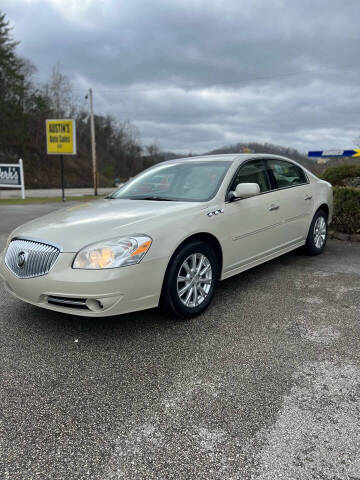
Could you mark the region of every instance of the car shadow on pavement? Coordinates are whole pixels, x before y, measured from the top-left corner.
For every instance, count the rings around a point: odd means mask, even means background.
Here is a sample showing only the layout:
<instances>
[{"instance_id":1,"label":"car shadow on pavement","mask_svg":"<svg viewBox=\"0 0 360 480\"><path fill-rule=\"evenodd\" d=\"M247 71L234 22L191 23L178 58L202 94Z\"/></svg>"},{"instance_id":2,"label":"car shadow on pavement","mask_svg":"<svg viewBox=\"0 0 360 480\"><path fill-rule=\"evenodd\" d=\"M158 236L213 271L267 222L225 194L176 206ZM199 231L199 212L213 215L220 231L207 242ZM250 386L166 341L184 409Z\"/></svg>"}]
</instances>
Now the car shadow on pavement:
<instances>
[{"instance_id":1,"label":"car shadow on pavement","mask_svg":"<svg viewBox=\"0 0 360 480\"><path fill-rule=\"evenodd\" d=\"M31 322L45 334L47 330L52 336L58 332L76 335L86 335L96 338L122 338L133 335L139 332L144 332L154 328L160 331L176 328L191 328L190 325L198 324L208 317L216 314L216 310L223 297L231 304L238 300L241 293L247 290L247 286L255 281L260 282L266 281L281 268L287 268L298 263L303 255L302 251L294 251L223 281L218 284L214 299L208 310L198 317L191 320L180 320L164 314L158 308L109 317L87 317L57 312L18 302L16 307L17 313L15 317L25 319Z\"/></svg>"}]
</instances>

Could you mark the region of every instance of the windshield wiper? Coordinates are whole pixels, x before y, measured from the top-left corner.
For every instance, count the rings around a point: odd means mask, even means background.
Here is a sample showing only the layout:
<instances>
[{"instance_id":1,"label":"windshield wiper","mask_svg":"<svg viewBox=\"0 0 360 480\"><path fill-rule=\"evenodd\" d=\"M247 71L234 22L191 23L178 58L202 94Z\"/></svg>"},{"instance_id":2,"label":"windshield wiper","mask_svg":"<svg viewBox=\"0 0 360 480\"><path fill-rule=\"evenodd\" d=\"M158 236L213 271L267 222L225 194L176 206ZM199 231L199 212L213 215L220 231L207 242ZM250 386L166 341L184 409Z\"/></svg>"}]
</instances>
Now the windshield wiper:
<instances>
[{"instance_id":1,"label":"windshield wiper","mask_svg":"<svg viewBox=\"0 0 360 480\"><path fill-rule=\"evenodd\" d=\"M134 197L129 197L130 199L135 200L147 200L164 201L174 201L174 200L166 198L153 195L153 196Z\"/></svg>"}]
</instances>

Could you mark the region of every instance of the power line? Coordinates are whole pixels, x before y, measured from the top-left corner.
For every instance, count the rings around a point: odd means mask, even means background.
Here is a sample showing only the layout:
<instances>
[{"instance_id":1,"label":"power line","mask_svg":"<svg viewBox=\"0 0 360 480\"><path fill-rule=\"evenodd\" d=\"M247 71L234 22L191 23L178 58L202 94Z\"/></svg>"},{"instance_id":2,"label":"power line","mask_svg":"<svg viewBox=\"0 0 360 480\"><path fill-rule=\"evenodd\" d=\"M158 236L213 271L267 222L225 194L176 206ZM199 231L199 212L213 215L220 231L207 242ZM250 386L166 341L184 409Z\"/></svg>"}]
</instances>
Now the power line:
<instances>
[{"instance_id":1,"label":"power line","mask_svg":"<svg viewBox=\"0 0 360 480\"><path fill-rule=\"evenodd\" d=\"M311 69L292 72L287 72L271 75L251 77L244 79L225 81L218 83L214 83L210 85L182 85L184 86L176 85L168 85L164 88L175 88L185 90L197 90L207 88L220 87L224 85L239 85L258 81L275 79L280 78L296 76L307 74L314 74L334 70L340 70L360 67L360 63L355 64L349 64L326 67L315 69ZM156 90L161 90L165 87L146 87L142 88L122 87L102 87L94 89L100 93L105 93L107 92L111 93L124 92L135 93L148 92ZM86 90L79 87L75 87L74 90Z\"/></svg>"}]
</instances>

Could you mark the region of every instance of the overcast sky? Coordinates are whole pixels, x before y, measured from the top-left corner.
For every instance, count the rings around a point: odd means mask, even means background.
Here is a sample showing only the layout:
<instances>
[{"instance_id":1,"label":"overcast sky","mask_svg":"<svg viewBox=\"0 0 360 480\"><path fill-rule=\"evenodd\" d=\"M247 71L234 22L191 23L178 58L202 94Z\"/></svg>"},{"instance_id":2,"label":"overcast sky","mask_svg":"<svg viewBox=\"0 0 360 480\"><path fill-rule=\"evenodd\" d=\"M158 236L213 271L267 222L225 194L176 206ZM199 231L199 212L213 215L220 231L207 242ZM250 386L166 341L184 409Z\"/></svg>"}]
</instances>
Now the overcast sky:
<instances>
[{"instance_id":1,"label":"overcast sky","mask_svg":"<svg viewBox=\"0 0 360 480\"><path fill-rule=\"evenodd\" d=\"M46 80L57 61L73 82L76 94L81 102L88 87L93 87L95 108L97 113L111 113L121 120L131 120L139 129L144 145L156 139L165 150L201 152L233 143L250 141L269 142L293 147L305 152L312 149L353 147L355 136L360 134L360 115L359 0L230 0L1 0L0 6L14 27L14 37L22 42L17 51L37 65L39 80Z\"/></svg>"}]
</instances>

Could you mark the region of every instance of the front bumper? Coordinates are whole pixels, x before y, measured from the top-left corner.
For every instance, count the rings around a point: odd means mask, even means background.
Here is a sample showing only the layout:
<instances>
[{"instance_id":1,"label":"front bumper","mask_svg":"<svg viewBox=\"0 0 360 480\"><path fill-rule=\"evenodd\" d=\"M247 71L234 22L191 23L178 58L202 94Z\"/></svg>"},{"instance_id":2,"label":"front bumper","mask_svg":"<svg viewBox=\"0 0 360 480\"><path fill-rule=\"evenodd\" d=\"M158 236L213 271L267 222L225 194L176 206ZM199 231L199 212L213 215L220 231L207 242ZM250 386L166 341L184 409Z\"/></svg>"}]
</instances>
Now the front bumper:
<instances>
[{"instance_id":1,"label":"front bumper","mask_svg":"<svg viewBox=\"0 0 360 480\"><path fill-rule=\"evenodd\" d=\"M41 276L27 279L19 278L5 266L4 258L5 252L0 255L0 276L4 279L6 289L17 298L34 305L56 311L77 315L97 317L116 315L156 307L159 302L164 275L167 265L167 258L145 261L136 265L105 270L79 270L71 268L75 253L60 253L56 262L48 274ZM49 297L90 300L85 304L92 308L76 308L72 302L62 305L49 303Z\"/></svg>"}]
</instances>

